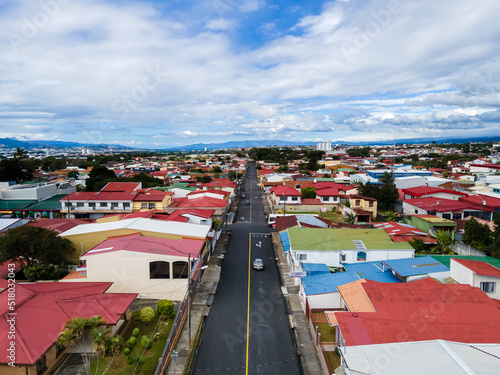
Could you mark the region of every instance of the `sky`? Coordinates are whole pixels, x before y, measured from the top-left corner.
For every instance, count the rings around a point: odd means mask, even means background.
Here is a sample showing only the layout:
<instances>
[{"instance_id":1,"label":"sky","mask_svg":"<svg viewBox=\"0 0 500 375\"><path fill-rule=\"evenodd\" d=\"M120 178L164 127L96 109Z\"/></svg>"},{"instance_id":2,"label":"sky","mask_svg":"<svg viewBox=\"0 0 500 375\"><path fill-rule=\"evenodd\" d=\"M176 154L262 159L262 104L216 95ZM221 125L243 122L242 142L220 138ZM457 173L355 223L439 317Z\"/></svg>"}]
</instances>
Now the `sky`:
<instances>
[{"instance_id":1,"label":"sky","mask_svg":"<svg viewBox=\"0 0 500 375\"><path fill-rule=\"evenodd\" d=\"M275 140L295 142L371 142L417 138L462 138L500 136L500 21L500 2L496 0L336 0L332 1L264 0L15 0L0 0L0 138L11 137L27 140L55 140L115 144L141 148L165 148L198 143L214 143L243 140Z\"/></svg>"}]
</instances>

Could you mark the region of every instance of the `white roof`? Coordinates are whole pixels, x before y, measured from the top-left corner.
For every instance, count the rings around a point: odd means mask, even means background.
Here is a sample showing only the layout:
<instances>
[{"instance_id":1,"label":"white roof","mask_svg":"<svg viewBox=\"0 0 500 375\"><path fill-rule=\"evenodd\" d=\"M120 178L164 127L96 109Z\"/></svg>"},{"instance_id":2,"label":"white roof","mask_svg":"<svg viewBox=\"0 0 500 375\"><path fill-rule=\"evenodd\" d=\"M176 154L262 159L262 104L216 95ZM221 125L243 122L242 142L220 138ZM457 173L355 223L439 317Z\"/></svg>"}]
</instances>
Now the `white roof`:
<instances>
[{"instance_id":1,"label":"white roof","mask_svg":"<svg viewBox=\"0 0 500 375\"><path fill-rule=\"evenodd\" d=\"M7 229L14 224L21 220L22 219L16 218L1 218L0 221L0 231L6 230Z\"/></svg>"},{"instance_id":2,"label":"white roof","mask_svg":"<svg viewBox=\"0 0 500 375\"><path fill-rule=\"evenodd\" d=\"M169 221L144 218L131 218L112 222L83 224L75 227L65 232L61 235L65 237L69 236L122 229L131 229L135 230L174 234L176 235L203 238L207 236L209 229L206 225Z\"/></svg>"},{"instance_id":3,"label":"white roof","mask_svg":"<svg viewBox=\"0 0 500 375\"><path fill-rule=\"evenodd\" d=\"M345 360L348 370L347 374L384 375L418 375L424 374L429 375L498 375L500 366L500 344L469 344L438 340L410 342L372 345L352 346L341 349L341 353Z\"/></svg>"}]
</instances>

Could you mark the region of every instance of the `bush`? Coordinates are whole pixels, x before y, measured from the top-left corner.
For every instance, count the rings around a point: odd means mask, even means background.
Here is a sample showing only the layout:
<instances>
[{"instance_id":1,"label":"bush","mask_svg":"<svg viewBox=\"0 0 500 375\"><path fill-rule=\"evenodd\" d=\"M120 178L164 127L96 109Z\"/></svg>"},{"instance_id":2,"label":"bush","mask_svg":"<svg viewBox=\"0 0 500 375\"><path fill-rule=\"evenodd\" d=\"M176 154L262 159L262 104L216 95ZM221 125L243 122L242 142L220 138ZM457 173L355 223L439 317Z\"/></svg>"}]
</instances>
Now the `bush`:
<instances>
[{"instance_id":1,"label":"bush","mask_svg":"<svg viewBox=\"0 0 500 375\"><path fill-rule=\"evenodd\" d=\"M157 304L157 311L161 318L162 317L168 319L172 318L174 314L174 304L173 302L169 300L163 299L164 300L160 300Z\"/></svg>"},{"instance_id":2,"label":"bush","mask_svg":"<svg viewBox=\"0 0 500 375\"><path fill-rule=\"evenodd\" d=\"M23 272L26 278L31 281L38 280L56 280L58 277L58 272L55 266L51 264L50 265L40 264L33 264L23 269Z\"/></svg>"},{"instance_id":3,"label":"bush","mask_svg":"<svg viewBox=\"0 0 500 375\"><path fill-rule=\"evenodd\" d=\"M136 355L132 354L127 357L127 364L131 365L137 361Z\"/></svg>"},{"instance_id":4,"label":"bush","mask_svg":"<svg viewBox=\"0 0 500 375\"><path fill-rule=\"evenodd\" d=\"M130 348L133 348L135 345L137 340L135 336L131 336L127 342L127 346Z\"/></svg>"},{"instance_id":5,"label":"bush","mask_svg":"<svg viewBox=\"0 0 500 375\"><path fill-rule=\"evenodd\" d=\"M139 328L134 328L133 333L132 331L132 336L134 337L138 337L139 335Z\"/></svg>"},{"instance_id":6,"label":"bush","mask_svg":"<svg viewBox=\"0 0 500 375\"><path fill-rule=\"evenodd\" d=\"M140 318L143 323L149 323L153 320L155 315L154 311L151 307L147 306L148 307L144 307L140 312Z\"/></svg>"},{"instance_id":7,"label":"bush","mask_svg":"<svg viewBox=\"0 0 500 375\"><path fill-rule=\"evenodd\" d=\"M125 356L129 356L130 352L131 354L131 349L127 347L127 348L124 349L124 354Z\"/></svg>"},{"instance_id":8,"label":"bush","mask_svg":"<svg viewBox=\"0 0 500 375\"><path fill-rule=\"evenodd\" d=\"M144 335L141 339L141 344L145 349L149 349L151 348L153 343L152 342L148 336Z\"/></svg>"}]
</instances>

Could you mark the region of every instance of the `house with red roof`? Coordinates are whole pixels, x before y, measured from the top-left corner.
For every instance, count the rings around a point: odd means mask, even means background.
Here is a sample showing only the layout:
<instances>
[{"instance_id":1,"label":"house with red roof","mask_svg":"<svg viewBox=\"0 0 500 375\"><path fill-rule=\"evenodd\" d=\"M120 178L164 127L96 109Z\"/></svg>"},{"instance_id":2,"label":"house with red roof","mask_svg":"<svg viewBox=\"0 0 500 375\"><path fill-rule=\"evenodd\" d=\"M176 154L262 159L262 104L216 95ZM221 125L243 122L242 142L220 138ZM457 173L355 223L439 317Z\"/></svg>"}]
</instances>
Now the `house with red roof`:
<instances>
[{"instance_id":1,"label":"house with red roof","mask_svg":"<svg viewBox=\"0 0 500 375\"><path fill-rule=\"evenodd\" d=\"M450 264L450 276L456 281L461 284L467 284L480 289L491 298L496 300L500 300L500 269L484 261L452 258Z\"/></svg>"},{"instance_id":2,"label":"house with red roof","mask_svg":"<svg viewBox=\"0 0 500 375\"><path fill-rule=\"evenodd\" d=\"M158 238L146 236L139 233L110 237L84 254L79 258L86 263L62 279L69 282L80 282L84 281L95 282L113 282L108 291L118 293L138 293L139 298L182 300L187 290L189 269L188 260L192 261L200 256L205 244L204 239L199 239L183 237L176 239Z\"/></svg>"},{"instance_id":3,"label":"house with red roof","mask_svg":"<svg viewBox=\"0 0 500 375\"><path fill-rule=\"evenodd\" d=\"M405 199L402 203L402 209L404 214L409 215L431 215L447 219L461 220L468 216L478 217L488 221L493 220L494 210L491 206L478 204L473 200L463 197L458 200L446 199L434 197L423 197L425 198Z\"/></svg>"},{"instance_id":4,"label":"house with red roof","mask_svg":"<svg viewBox=\"0 0 500 375\"><path fill-rule=\"evenodd\" d=\"M188 196L179 198L175 198L171 204L166 209L167 213L171 214L178 210L194 210L209 210L214 212L215 218L216 220L220 220L226 211L230 209L230 202L223 198L216 198L211 196L195 195Z\"/></svg>"},{"instance_id":5,"label":"house with red roof","mask_svg":"<svg viewBox=\"0 0 500 375\"><path fill-rule=\"evenodd\" d=\"M137 294L133 293L107 293L111 286L109 282L92 282L79 283L57 282L15 284L15 306L11 309L9 303L9 290L5 289L0 294L0 334L2 338L0 342L0 373L7 375L25 375L50 374L67 357L68 348L55 343L66 322L77 317L84 318L91 318L98 315L103 318L114 334L124 328L131 319L131 313L129 309ZM9 338L9 332L14 335Z\"/></svg>"},{"instance_id":6,"label":"house with red roof","mask_svg":"<svg viewBox=\"0 0 500 375\"><path fill-rule=\"evenodd\" d=\"M458 191L440 188L428 186L419 186L411 188L401 189L404 194L404 199L413 199L430 197L446 199L453 200L457 200L462 197L467 197L469 194Z\"/></svg>"},{"instance_id":7,"label":"house with red roof","mask_svg":"<svg viewBox=\"0 0 500 375\"><path fill-rule=\"evenodd\" d=\"M346 311L329 314L330 325L337 325L337 339L340 346L351 346L434 340L439 339L467 343L500 343L500 310L497 303L479 289L465 284L441 284L430 277L408 283L381 283L369 280L359 280L338 287L345 306Z\"/></svg>"},{"instance_id":8,"label":"house with red roof","mask_svg":"<svg viewBox=\"0 0 500 375\"><path fill-rule=\"evenodd\" d=\"M301 205L302 193L294 187L283 185L279 185L273 187L269 190L270 194L269 196L270 200L273 205L275 210L278 209L282 209L286 207L286 205Z\"/></svg>"}]
</instances>

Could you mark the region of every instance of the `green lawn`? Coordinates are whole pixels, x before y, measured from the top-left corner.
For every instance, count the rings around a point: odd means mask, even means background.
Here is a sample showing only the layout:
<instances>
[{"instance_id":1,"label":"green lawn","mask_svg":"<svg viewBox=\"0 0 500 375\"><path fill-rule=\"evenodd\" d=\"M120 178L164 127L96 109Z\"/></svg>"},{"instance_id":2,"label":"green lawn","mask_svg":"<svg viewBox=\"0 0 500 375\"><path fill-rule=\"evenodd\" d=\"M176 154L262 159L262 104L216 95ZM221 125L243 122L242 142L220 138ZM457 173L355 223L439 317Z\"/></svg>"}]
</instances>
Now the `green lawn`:
<instances>
[{"instance_id":1,"label":"green lawn","mask_svg":"<svg viewBox=\"0 0 500 375\"><path fill-rule=\"evenodd\" d=\"M329 327L331 326L327 323L315 323L317 324L319 333L321 333L321 340L324 342L335 342L336 340L336 334L335 327Z\"/></svg>"},{"instance_id":2,"label":"green lawn","mask_svg":"<svg viewBox=\"0 0 500 375\"><path fill-rule=\"evenodd\" d=\"M331 369L333 373L337 367L340 366L341 362L340 363L340 358L335 352L331 351L327 352L325 352L325 354L329 363Z\"/></svg>"},{"instance_id":3,"label":"green lawn","mask_svg":"<svg viewBox=\"0 0 500 375\"><path fill-rule=\"evenodd\" d=\"M320 213L320 217L330 220L337 223L342 223L346 220L345 219L342 214L339 213L335 211L325 211L327 212L322 212Z\"/></svg>"},{"instance_id":4,"label":"green lawn","mask_svg":"<svg viewBox=\"0 0 500 375\"><path fill-rule=\"evenodd\" d=\"M112 365L105 375L129 375L133 374L140 375L152 375L155 371L169 335L172 325L173 320L161 321L158 323L158 316L155 316L152 322L147 325L143 324L140 320L135 320L135 318L140 312L133 312L133 321L126 331L122 335L126 342L132 335L133 328L139 328L140 331L137 342L130 355L135 355L138 359L142 354L145 362L135 370L136 364L128 365L127 358L123 353L114 358ZM91 373L96 375L96 366L98 361L98 367L97 375L102 375L111 358L107 357L94 360L91 365ZM160 337L157 341L153 341L153 345L151 349L144 351L140 343L140 339L144 334L151 338L156 331L160 333Z\"/></svg>"}]
</instances>

